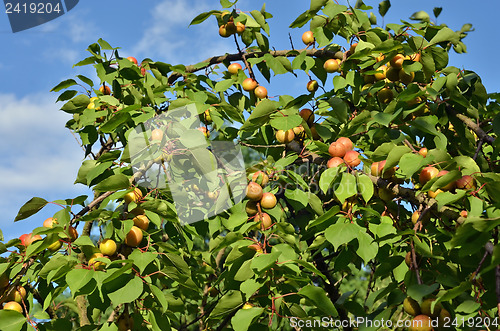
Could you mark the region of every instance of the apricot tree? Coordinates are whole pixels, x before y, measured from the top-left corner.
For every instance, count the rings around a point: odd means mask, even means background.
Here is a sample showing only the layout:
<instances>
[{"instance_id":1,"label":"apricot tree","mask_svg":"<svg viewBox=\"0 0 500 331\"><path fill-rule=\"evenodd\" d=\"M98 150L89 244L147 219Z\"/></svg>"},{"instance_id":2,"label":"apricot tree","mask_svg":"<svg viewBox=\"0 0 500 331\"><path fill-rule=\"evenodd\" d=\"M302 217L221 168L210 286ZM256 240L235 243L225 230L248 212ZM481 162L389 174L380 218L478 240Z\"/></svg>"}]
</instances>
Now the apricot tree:
<instances>
[{"instance_id":1,"label":"apricot tree","mask_svg":"<svg viewBox=\"0 0 500 331\"><path fill-rule=\"evenodd\" d=\"M235 41L235 52L188 65L121 57L118 50L101 39L87 49L90 55L75 66L94 66L99 83L81 75L58 84L52 91L60 92L61 110L72 116L65 126L79 137L86 154L75 182L88 186L95 194L49 202L37 196L21 207L15 222L31 217L34 231L24 237L0 244L0 303L6 303L0 312L1 330L40 329L124 330L131 329L291 329L320 322L351 329L353 320L396 328L399 322L423 321L437 326L497 328L500 280L498 245L500 185L497 135L500 131L500 95L487 93L478 74L449 65L448 53L465 51L464 39L472 26L465 24L459 32L433 22L423 11L398 24L378 25L371 8L358 0L355 7L340 5L331 0L311 0L310 8L291 22L290 28L303 28L302 42L291 39L290 49L276 50L269 41L271 14L265 10L240 11L235 1L221 0L221 7L198 15L191 25L214 19L213 33ZM288 75L290 79L301 79L308 76L299 95L276 95L270 83L275 75ZM47 223L33 216L50 202L61 208ZM384 17L391 3L385 0L379 4L379 15Z\"/></svg>"}]
</instances>

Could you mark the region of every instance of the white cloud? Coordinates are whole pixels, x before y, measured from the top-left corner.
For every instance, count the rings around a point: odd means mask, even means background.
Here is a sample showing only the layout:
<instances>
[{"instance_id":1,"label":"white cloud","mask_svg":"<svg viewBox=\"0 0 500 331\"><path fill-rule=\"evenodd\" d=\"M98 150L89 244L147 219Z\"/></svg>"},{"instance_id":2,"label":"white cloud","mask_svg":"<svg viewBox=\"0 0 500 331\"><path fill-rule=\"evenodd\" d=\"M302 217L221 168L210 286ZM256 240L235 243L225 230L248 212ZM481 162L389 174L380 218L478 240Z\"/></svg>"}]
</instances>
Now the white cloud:
<instances>
[{"instance_id":1,"label":"white cloud","mask_svg":"<svg viewBox=\"0 0 500 331\"><path fill-rule=\"evenodd\" d=\"M202 12L207 11L211 9L206 2L201 1L169 0L164 0L151 10L151 16L150 25L145 28L143 36L139 42L133 47L133 51L137 54L141 53L154 59L174 64L181 63L186 64L190 64L204 60L211 56L224 54L225 52L234 51L235 47L229 40L223 40L219 37L213 17L208 19L214 24L207 29L208 24L197 25L188 27L192 19Z\"/></svg>"},{"instance_id":2,"label":"white cloud","mask_svg":"<svg viewBox=\"0 0 500 331\"><path fill-rule=\"evenodd\" d=\"M21 206L32 197L37 196L48 200L69 198L86 192L83 186L77 186L73 185L84 154L71 134L64 126L71 116L58 110L59 106L54 103L55 95L44 96L37 94L28 95L22 98L18 98L10 94L0 94L0 153L1 157L0 162L1 189L0 206L0 228L12 228L12 221Z\"/></svg>"}]
</instances>

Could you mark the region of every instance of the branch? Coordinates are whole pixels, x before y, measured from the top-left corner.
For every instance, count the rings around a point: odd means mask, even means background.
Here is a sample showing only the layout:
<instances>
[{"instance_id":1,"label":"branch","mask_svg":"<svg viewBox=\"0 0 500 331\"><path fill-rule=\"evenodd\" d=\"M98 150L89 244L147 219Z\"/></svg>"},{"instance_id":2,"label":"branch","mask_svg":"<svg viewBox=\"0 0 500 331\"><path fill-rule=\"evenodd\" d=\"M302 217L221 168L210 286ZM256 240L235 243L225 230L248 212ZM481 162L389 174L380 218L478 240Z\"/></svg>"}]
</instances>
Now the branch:
<instances>
[{"instance_id":1,"label":"branch","mask_svg":"<svg viewBox=\"0 0 500 331\"><path fill-rule=\"evenodd\" d=\"M245 52L212 57L201 62L206 64L202 66L189 65L185 67L185 73L193 73L207 68L215 64L221 63L224 61L242 61L251 58L257 58L262 57L267 54L277 57L281 56L288 57L294 57L298 55L297 52L300 53L305 51L307 56L325 58L333 58L338 57L339 52L323 49L302 49L300 50L283 50L264 52L250 52L252 53ZM175 72L168 77L168 84L172 84L178 79L183 76L181 73Z\"/></svg>"},{"instance_id":2,"label":"branch","mask_svg":"<svg viewBox=\"0 0 500 331\"><path fill-rule=\"evenodd\" d=\"M469 129L473 130L481 141L485 141L491 145L495 142L495 138L494 138L486 133L485 131L481 129L480 125L476 123L471 119L465 115L456 113L456 112L451 105L447 104L446 109L447 113L454 116L463 122Z\"/></svg>"}]
</instances>

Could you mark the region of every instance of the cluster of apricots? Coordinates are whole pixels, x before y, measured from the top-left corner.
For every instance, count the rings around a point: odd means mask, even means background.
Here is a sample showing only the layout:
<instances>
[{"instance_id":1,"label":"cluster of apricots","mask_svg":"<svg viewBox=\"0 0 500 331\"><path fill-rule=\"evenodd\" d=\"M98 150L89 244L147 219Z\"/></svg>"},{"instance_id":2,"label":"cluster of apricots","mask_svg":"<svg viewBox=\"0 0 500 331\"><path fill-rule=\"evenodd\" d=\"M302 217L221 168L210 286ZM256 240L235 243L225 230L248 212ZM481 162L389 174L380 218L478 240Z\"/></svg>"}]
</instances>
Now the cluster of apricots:
<instances>
[{"instance_id":1,"label":"cluster of apricots","mask_svg":"<svg viewBox=\"0 0 500 331\"><path fill-rule=\"evenodd\" d=\"M412 316L411 325L408 329L410 331L430 331L443 326L447 324L451 325L450 321L451 315L449 311L442 307L441 303L434 303L435 299L433 298L425 298L420 305L417 301L409 297L406 297L403 302L403 309L408 315Z\"/></svg>"},{"instance_id":2,"label":"cluster of apricots","mask_svg":"<svg viewBox=\"0 0 500 331\"><path fill-rule=\"evenodd\" d=\"M328 168L332 168L337 167L343 164L347 165L349 168L353 168L359 165L361 161L359 152L354 150L354 146L352 142L349 138L345 137L339 137L337 140L331 143L328 150L331 157L328 162L327 165Z\"/></svg>"},{"instance_id":3,"label":"cluster of apricots","mask_svg":"<svg viewBox=\"0 0 500 331\"><path fill-rule=\"evenodd\" d=\"M219 31L219 35L224 38L227 38L236 33L240 36L245 30L245 26L243 23L239 22L234 22L234 18L231 14L230 12L226 11L221 13L220 20ZM229 16L226 21L226 15L230 15Z\"/></svg>"},{"instance_id":4,"label":"cluster of apricots","mask_svg":"<svg viewBox=\"0 0 500 331\"><path fill-rule=\"evenodd\" d=\"M272 192L263 192L263 188L269 181L269 176L263 171L257 171L250 176L250 181L247 186L246 191L246 196L249 200L246 204L246 211L248 215L254 218L254 221L259 223L262 230L272 227L272 221L270 215L262 211L262 209L271 209L275 207L277 203L277 198Z\"/></svg>"}]
</instances>

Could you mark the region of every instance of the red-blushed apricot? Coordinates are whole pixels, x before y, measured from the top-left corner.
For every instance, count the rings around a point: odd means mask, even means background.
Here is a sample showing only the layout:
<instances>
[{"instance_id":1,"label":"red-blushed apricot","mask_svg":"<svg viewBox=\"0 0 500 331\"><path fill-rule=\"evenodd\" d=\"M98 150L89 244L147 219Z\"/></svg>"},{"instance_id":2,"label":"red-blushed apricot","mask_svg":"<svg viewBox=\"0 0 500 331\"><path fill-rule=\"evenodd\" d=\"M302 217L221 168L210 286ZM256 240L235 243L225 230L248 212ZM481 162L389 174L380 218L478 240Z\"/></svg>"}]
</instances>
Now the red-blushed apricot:
<instances>
[{"instance_id":1,"label":"red-blushed apricot","mask_svg":"<svg viewBox=\"0 0 500 331\"><path fill-rule=\"evenodd\" d=\"M344 161L349 167L353 168L357 166L361 163L361 159L358 157L360 156L359 152L352 150L348 151L347 151L344 157L343 156Z\"/></svg>"},{"instance_id":2,"label":"red-blushed apricot","mask_svg":"<svg viewBox=\"0 0 500 331\"><path fill-rule=\"evenodd\" d=\"M46 219L43 223L43 227L51 228L56 224L58 224L57 220L52 217L50 217Z\"/></svg>"},{"instance_id":3,"label":"red-blushed apricot","mask_svg":"<svg viewBox=\"0 0 500 331\"><path fill-rule=\"evenodd\" d=\"M127 57L127 59L136 65L138 64L138 62L136 58L131 56Z\"/></svg>"},{"instance_id":4,"label":"red-blushed apricot","mask_svg":"<svg viewBox=\"0 0 500 331\"><path fill-rule=\"evenodd\" d=\"M391 59L390 64L393 67L399 69L401 69L403 65L404 59L405 61L405 56L401 54L397 54Z\"/></svg>"},{"instance_id":5,"label":"red-blushed apricot","mask_svg":"<svg viewBox=\"0 0 500 331\"><path fill-rule=\"evenodd\" d=\"M340 65L341 61L338 59L330 59L326 60L323 66L326 72L330 73L339 72L340 70Z\"/></svg>"},{"instance_id":6,"label":"red-blushed apricot","mask_svg":"<svg viewBox=\"0 0 500 331\"><path fill-rule=\"evenodd\" d=\"M233 63L228 66L228 72L232 74L237 74L239 70L242 70L242 66L238 63Z\"/></svg>"},{"instance_id":7,"label":"red-blushed apricot","mask_svg":"<svg viewBox=\"0 0 500 331\"><path fill-rule=\"evenodd\" d=\"M99 89L100 92L105 95L109 95L111 94L111 90L109 86L106 85L102 85Z\"/></svg>"},{"instance_id":8,"label":"red-blushed apricot","mask_svg":"<svg viewBox=\"0 0 500 331\"><path fill-rule=\"evenodd\" d=\"M419 182L423 185L433 178L436 177L439 172L440 171L436 168L432 166L428 166L428 167L423 168L419 175Z\"/></svg>"},{"instance_id":9,"label":"red-blushed apricot","mask_svg":"<svg viewBox=\"0 0 500 331\"><path fill-rule=\"evenodd\" d=\"M260 203L261 207L268 209L271 209L275 207L277 203L277 199L275 195L274 194L269 192L264 192L266 193L263 193Z\"/></svg>"},{"instance_id":10,"label":"red-blushed apricot","mask_svg":"<svg viewBox=\"0 0 500 331\"><path fill-rule=\"evenodd\" d=\"M349 138L345 137L340 137L335 141L338 143L342 144L346 148L346 152L352 150L353 150L354 146L352 141Z\"/></svg>"},{"instance_id":11,"label":"red-blushed apricot","mask_svg":"<svg viewBox=\"0 0 500 331\"><path fill-rule=\"evenodd\" d=\"M408 329L408 331L432 331L433 329L432 324L432 320L429 316L425 315L416 315L411 321L411 323Z\"/></svg>"},{"instance_id":12,"label":"red-blushed apricot","mask_svg":"<svg viewBox=\"0 0 500 331\"><path fill-rule=\"evenodd\" d=\"M315 39L312 31L307 31L303 33L301 38L302 40L305 45L308 45L314 42Z\"/></svg>"},{"instance_id":13,"label":"red-blushed apricot","mask_svg":"<svg viewBox=\"0 0 500 331\"><path fill-rule=\"evenodd\" d=\"M137 247L143 239L143 235L142 230L134 225L131 229L126 236L125 240L125 244L131 247Z\"/></svg>"},{"instance_id":14,"label":"red-blushed apricot","mask_svg":"<svg viewBox=\"0 0 500 331\"><path fill-rule=\"evenodd\" d=\"M252 181L258 183L259 185L264 186L268 183L269 179L268 175L263 171L256 171L252 176Z\"/></svg>"},{"instance_id":15,"label":"red-blushed apricot","mask_svg":"<svg viewBox=\"0 0 500 331\"><path fill-rule=\"evenodd\" d=\"M263 195L263 191L261 185L258 185L260 184L254 182L250 182L247 186L246 193L246 197L251 200L255 201L259 201L261 199Z\"/></svg>"},{"instance_id":16,"label":"red-blushed apricot","mask_svg":"<svg viewBox=\"0 0 500 331\"><path fill-rule=\"evenodd\" d=\"M418 151L419 154L425 158L427 156L428 150L428 149L424 147L422 148Z\"/></svg>"},{"instance_id":17,"label":"red-blushed apricot","mask_svg":"<svg viewBox=\"0 0 500 331\"><path fill-rule=\"evenodd\" d=\"M107 238L108 239L105 239L100 243L99 248L100 252L104 255L111 256L115 254L117 250L117 245L115 241L111 239Z\"/></svg>"},{"instance_id":18,"label":"red-blushed apricot","mask_svg":"<svg viewBox=\"0 0 500 331\"><path fill-rule=\"evenodd\" d=\"M332 142L329 147L329 152L330 156L335 157L340 157L340 158L344 157L347 151L344 145L340 143L336 142Z\"/></svg>"},{"instance_id":19,"label":"red-blushed apricot","mask_svg":"<svg viewBox=\"0 0 500 331\"><path fill-rule=\"evenodd\" d=\"M255 217L255 222L260 222L262 230L263 229L268 229L272 224L272 220L270 216L266 213L258 213Z\"/></svg>"},{"instance_id":20,"label":"red-blushed apricot","mask_svg":"<svg viewBox=\"0 0 500 331\"><path fill-rule=\"evenodd\" d=\"M263 86L258 86L254 89L254 93L257 98L262 99L267 98L268 93L266 88Z\"/></svg>"},{"instance_id":21,"label":"red-blushed apricot","mask_svg":"<svg viewBox=\"0 0 500 331\"><path fill-rule=\"evenodd\" d=\"M249 200L246 204L245 209L247 213L248 216L252 216L258 213L257 202L252 200Z\"/></svg>"},{"instance_id":22,"label":"red-blushed apricot","mask_svg":"<svg viewBox=\"0 0 500 331\"><path fill-rule=\"evenodd\" d=\"M475 179L472 177L468 175L464 175L463 177L457 180L456 181L456 188L460 189L471 190L475 190L476 188Z\"/></svg>"},{"instance_id":23,"label":"red-blushed apricot","mask_svg":"<svg viewBox=\"0 0 500 331\"><path fill-rule=\"evenodd\" d=\"M133 202L137 203L142 200L143 196L142 192L139 188L135 187L133 191L127 193L124 197L124 199L125 203L129 204L129 203Z\"/></svg>"},{"instance_id":24,"label":"red-blushed apricot","mask_svg":"<svg viewBox=\"0 0 500 331\"><path fill-rule=\"evenodd\" d=\"M258 244L252 244L247 247L257 252L258 253L263 253L263 251L262 247Z\"/></svg>"},{"instance_id":25,"label":"red-blushed apricot","mask_svg":"<svg viewBox=\"0 0 500 331\"><path fill-rule=\"evenodd\" d=\"M315 80L311 80L307 83L306 87L307 91L312 92L314 92L318 90L319 86L317 81Z\"/></svg>"},{"instance_id":26,"label":"red-blushed apricot","mask_svg":"<svg viewBox=\"0 0 500 331\"><path fill-rule=\"evenodd\" d=\"M138 227L143 230L147 230L150 222L148 217L145 215L139 215L133 218L134 225Z\"/></svg>"},{"instance_id":27,"label":"red-blushed apricot","mask_svg":"<svg viewBox=\"0 0 500 331\"><path fill-rule=\"evenodd\" d=\"M258 84L255 80L251 78L246 78L242 83L242 88L246 91L254 91Z\"/></svg>"},{"instance_id":28,"label":"red-blushed apricot","mask_svg":"<svg viewBox=\"0 0 500 331\"><path fill-rule=\"evenodd\" d=\"M286 131L282 130L278 130L276 133L276 138L278 142L286 144L289 143L294 140L295 136L295 135L292 129Z\"/></svg>"},{"instance_id":29,"label":"red-blushed apricot","mask_svg":"<svg viewBox=\"0 0 500 331\"><path fill-rule=\"evenodd\" d=\"M328 168L332 168L337 167L343 164L344 164L344 160L342 158L338 157L333 157L328 161L327 166Z\"/></svg>"},{"instance_id":30,"label":"red-blushed apricot","mask_svg":"<svg viewBox=\"0 0 500 331\"><path fill-rule=\"evenodd\" d=\"M310 128L314 123L315 116L313 111L310 109L305 108L301 110L300 110L299 114L303 120L307 123Z\"/></svg>"},{"instance_id":31,"label":"red-blushed apricot","mask_svg":"<svg viewBox=\"0 0 500 331\"><path fill-rule=\"evenodd\" d=\"M13 310L17 311L22 314L23 312L22 306L18 303L14 301L10 301L6 303L5 303L3 307L4 310Z\"/></svg>"}]
</instances>

